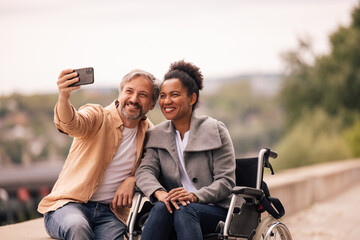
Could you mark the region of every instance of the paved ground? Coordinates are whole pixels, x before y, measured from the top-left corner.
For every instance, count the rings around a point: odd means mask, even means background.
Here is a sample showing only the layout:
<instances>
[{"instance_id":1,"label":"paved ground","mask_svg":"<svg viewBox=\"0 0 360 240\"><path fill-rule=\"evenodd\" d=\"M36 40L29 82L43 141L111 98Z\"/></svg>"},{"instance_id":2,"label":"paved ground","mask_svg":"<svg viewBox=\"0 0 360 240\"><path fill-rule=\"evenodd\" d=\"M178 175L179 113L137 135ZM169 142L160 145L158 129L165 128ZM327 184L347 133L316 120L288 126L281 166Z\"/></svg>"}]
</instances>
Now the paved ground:
<instances>
[{"instance_id":1,"label":"paved ground","mask_svg":"<svg viewBox=\"0 0 360 240\"><path fill-rule=\"evenodd\" d=\"M305 210L283 219L282 220L289 228L294 240L356 240L360 239L360 227L359 229L360 219L359 209L360 203L360 184L345 191L340 195L321 203L317 203Z\"/></svg>"}]
</instances>

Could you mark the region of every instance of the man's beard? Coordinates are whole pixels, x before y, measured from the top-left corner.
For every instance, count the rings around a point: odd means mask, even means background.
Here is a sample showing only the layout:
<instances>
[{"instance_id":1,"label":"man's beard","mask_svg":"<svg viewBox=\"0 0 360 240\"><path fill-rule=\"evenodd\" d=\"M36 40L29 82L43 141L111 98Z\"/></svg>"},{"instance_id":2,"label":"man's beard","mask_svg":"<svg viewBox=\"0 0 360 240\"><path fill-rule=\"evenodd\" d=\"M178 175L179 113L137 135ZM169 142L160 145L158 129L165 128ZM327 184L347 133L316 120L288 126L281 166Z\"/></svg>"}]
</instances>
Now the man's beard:
<instances>
[{"instance_id":1,"label":"man's beard","mask_svg":"<svg viewBox=\"0 0 360 240\"><path fill-rule=\"evenodd\" d=\"M135 115L129 115L125 110L125 106L129 103L124 103L124 104L121 109L121 112L124 117L130 120L135 120L144 116L142 107L140 107L142 106L136 103L136 104L130 102L130 104L131 104L139 108L139 112Z\"/></svg>"}]
</instances>

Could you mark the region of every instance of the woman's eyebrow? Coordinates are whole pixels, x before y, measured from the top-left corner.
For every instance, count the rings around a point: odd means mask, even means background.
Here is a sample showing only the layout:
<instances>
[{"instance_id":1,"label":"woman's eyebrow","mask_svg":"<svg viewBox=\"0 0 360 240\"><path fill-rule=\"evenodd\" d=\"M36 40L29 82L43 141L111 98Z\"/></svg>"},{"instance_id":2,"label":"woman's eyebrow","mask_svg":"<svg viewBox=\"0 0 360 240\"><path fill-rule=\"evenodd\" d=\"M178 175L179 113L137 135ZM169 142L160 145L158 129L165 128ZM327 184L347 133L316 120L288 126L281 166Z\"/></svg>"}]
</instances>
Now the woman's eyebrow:
<instances>
[{"instance_id":1,"label":"woman's eyebrow","mask_svg":"<svg viewBox=\"0 0 360 240\"><path fill-rule=\"evenodd\" d=\"M182 93L179 91L176 90L168 92L171 94L172 93ZM166 94L166 92L162 91L161 90L160 94Z\"/></svg>"}]
</instances>

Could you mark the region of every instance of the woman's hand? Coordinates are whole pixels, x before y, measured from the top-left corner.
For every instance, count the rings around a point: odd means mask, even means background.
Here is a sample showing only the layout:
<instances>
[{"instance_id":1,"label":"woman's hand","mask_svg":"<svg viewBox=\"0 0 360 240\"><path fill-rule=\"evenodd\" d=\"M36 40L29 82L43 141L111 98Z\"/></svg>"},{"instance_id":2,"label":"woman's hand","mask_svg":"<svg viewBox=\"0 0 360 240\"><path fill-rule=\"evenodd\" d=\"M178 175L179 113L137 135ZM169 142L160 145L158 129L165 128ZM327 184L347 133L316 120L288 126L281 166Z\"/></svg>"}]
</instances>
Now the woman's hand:
<instances>
[{"instance_id":1,"label":"woman's hand","mask_svg":"<svg viewBox=\"0 0 360 240\"><path fill-rule=\"evenodd\" d=\"M184 206L191 203L192 202L198 202L198 200L196 196L192 193L190 193L185 189L182 187L173 189L168 193L167 200L173 203L173 204L176 208L177 204L176 202L179 202ZM174 205L175 202L176 205Z\"/></svg>"},{"instance_id":2,"label":"woman's hand","mask_svg":"<svg viewBox=\"0 0 360 240\"><path fill-rule=\"evenodd\" d=\"M155 191L154 195L158 200L164 202L169 212L172 213L170 202L178 211L180 208L177 202L181 203L184 207L192 202L198 202L198 198L192 193L190 193L182 187L174 189L173 189L168 193L165 191L161 190Z\"/></svg>"},{"instance_id":3,"label":"woman's hand","mask_svg":"<svg viewBox=\"0 0 360 240\"><path fill-rule=\"evenodd\" d=\"M167 192L162 190L157 190L159 191L155 191L154 195L158 200L159 201L163 201L166 206L169 212L172 213L172 209L170 205L169 201L166 200L166 199L168 195L168 193Z\"/></svg>"}]
</instances>

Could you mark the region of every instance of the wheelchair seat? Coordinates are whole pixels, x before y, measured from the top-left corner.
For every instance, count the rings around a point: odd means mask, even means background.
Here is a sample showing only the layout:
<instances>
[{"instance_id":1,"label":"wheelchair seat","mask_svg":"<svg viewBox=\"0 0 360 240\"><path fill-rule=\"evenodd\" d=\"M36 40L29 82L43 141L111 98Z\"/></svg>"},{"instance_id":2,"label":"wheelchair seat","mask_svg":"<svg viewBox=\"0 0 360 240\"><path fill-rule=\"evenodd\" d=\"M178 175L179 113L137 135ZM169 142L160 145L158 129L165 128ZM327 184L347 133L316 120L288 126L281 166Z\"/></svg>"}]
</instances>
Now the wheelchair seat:
<instances>
[{"instance_id":1,"label":"wheelchair seat","mask_svg":"<svg viewBox=\"0 0 360 240\"><path fill-rule=\"evenodd\" d=\"M273 170L268 158L276 158L277 154L269 149L260 149L259 157L236 159L236 186L232 192L232 197L225 222L219 222L218 226L214 233L203 236L203 239L211 240L220 239L237 239L260 240L272 240L276 239L289 240L293 239L287 227L277 219L286 214L279 200L275 198L271 198L266 184L263 179L264 168L270 168L273 175ZM128 240L138 239L141 234L143 227L151 209L152 205L148 199L138 190L134 196L134 203L128 221ZM261 213L267 210L270 214L265 218L261 220ZM238 202L239 196L245 199L240 207L236 205Z\"/></svg>"}]
</instances>

